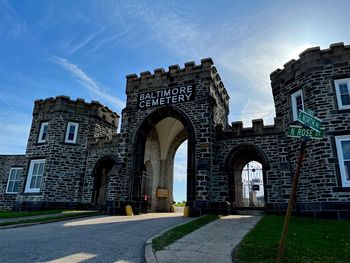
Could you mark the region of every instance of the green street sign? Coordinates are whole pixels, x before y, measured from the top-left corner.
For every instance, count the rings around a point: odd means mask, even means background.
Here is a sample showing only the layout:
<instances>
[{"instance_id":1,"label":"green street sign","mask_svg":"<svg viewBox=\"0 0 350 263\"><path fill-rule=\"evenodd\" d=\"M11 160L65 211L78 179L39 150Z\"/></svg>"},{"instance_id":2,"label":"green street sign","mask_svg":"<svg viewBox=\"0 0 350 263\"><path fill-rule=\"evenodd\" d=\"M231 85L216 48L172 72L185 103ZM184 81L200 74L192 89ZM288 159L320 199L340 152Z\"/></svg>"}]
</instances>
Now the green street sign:
<instances>
[{"instance_id":1,"label":"green street sign","mask_svg":"<svg viewBox=\"0 0 350 263\"><path fill-rule=\"evenodd\" d=\"M320 132L321 130L321 123L322 121L316 117L315 117L308 113L304 111L300 110L299 111L297 118L298 121L307 126L311 129L317 132Z\"/></svg>"},{"instance_id":2,"label":"green street sign","mask_svg":"<svg viewBox=\"0 0 350 263\"><path fill-rule=\"evenodd\" d=\"M306 138L319 139L323 138L324 134L324 129L322 129L319 131L311 130L313 129L304 128L301 126L290 125L288 128L288 134L287 132L288 137L302 138Z\"/></svg>"}]
</instances>

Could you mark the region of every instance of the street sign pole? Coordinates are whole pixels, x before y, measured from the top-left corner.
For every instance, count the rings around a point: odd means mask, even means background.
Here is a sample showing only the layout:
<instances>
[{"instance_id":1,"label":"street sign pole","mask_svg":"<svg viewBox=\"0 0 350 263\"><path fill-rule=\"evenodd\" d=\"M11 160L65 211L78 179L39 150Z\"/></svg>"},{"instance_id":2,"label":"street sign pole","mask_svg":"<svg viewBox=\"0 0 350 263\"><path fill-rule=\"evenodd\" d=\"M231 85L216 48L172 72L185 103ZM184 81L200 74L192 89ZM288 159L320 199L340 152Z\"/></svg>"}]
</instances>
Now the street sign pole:
<instances>
[{"instance_id":1,"label":"street sign pole","mask_svg":"<svg viewBox=\"0 0 350 263\"><path fill-rule=\"evenodd\" d=\"M291 191L287 210L282 233L281 238L279 243L279 247L278 254L276 259L276 263L280 263L284 253L286 245L286 240L288 232L289 224L292 211L295 201L297 186L304 157L304 153L306 146L306 141L304 138L301 143L301 146L299 156L295 173L293 178L292 187Z\"/></svg>"}]
</instances>

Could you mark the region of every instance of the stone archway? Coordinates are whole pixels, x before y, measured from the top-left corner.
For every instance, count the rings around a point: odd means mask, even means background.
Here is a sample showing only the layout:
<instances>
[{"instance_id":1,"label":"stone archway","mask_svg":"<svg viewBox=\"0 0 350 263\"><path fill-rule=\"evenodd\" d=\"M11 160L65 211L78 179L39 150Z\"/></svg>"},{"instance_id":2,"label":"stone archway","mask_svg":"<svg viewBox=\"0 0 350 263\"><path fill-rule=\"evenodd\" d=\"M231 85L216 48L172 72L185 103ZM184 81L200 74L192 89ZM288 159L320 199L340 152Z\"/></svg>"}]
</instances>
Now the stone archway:
<instances>
[{"instance_id":1,"label":"stone archway","mask_svg":"<svg viewBox=\"0 0 350 263\"><path fill-rule=\"evenodd\" d=\"M266 188L264 187L266 183L266 171L269 170L269 162L264 152L258 147L252 144L243 143L237 146L232 149L227 156L225 162L225 168L228 178L228 183L229 201L233 207L254 206L255 204L251 202L246 203L244 199L245 195L244 191L244 187L242 184L242 175L243 169L253 161L254 161L262 165L262 182L261 184L263 188L264 198L264 203L266 203ZM251 193L248 193L249 197L247 198L250 199L251 197ZM249 169L248 171L248 179L249 177ZM248 182L250 186L251 188L250 182Z\"/></svg>"},{"instance_id":2,"label":"stone archway","mask_svg":"<svg viewBox=\"0 0 350 263\"><path fill-rule=\"evenodd\" d=\"M179 146L184 140L188 139L187 160L187 204L191 205L195 197L195 149L196 139L194 129L191 121L183 112L174 107L168 106L156 110L147 116L138 129L135 136L134 145L133 175L130 195L135 207L142 211L142 203L145 198L142 194L145 168L145 163L151 161L153 169L151 177L152 187L152 211L169 211L172 201L173 159L176 151ZM148 148L159 149L153 153L153 157ZM168 196L162 196L158 193L162 192L168 194Z\"/></svg>"},{"instance_id":3,"label":"stone archway","mask_svg":"<svg viewBox=\"0 0 350 263\"><path fill-rule=\"evenodd\" d=\"M93 181L93 187L92 192L91 203L95 206L102 207L106 204L107 191L108 175L109 173L116 164L117 163L115 157L111 155L106 155L99 159L96 164L94 168L92 173Z\"/></svg>"}]
</instances>

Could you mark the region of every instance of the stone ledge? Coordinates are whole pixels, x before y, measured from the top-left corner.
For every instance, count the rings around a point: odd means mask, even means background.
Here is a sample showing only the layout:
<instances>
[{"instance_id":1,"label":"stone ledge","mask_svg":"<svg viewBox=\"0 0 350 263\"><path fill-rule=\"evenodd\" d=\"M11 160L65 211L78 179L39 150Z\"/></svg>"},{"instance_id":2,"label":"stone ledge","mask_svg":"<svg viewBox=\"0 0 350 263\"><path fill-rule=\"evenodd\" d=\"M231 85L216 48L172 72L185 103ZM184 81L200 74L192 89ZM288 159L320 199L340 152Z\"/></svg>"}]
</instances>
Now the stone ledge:
<instances>
[{"instance_id":1,"label":"stone ledge","mask_svg":"<svg viewBox=\"0 0 350 263\"><path fill-rule=\"evenodd\" d=\"M220 137L227 138L247 136L251 136L272 135L284 133L283 120L283 119L279 117L275 117L277 118L274 118L274 124L272 125L268 125L264 126L263 119L258 119L252 120L252 127L248 127L248 128L243 127L243 122L241 121L232 122L231 125L231 129L219 131L217 135L220 139Z\"/></svg>"},{"instance_id":2,"label":"stone ledge","mask_svg":"<svg viewBox=\"0 0 350 263\"><path fill-rule=\"evenodd\" d=\"M54 98L52 97L48 98L44 100L36 100L33 111L33 116L38 115L41 113L64 112L73 112L77 114L93 116L103 120L117 128L118 128L119 119L119 115L97 101L92 100L91 103L86 103L84 99L78 98L75 100L71 100L70 97L61 95Z\"/></svg>"},{"instance_id":3,"label":"stone ledge","mask_svg":"<svg viewBox=\"0 0 350 263\"><path fill-rule=\"evenodd\" d=\"M168 71L166 71L162 68L160 68L154 69L154 74L151 74L149 71L141 72L139 77L137 74L133 73L126 76L127 80L127 83L138 81L142 79L149 78L153 78L160 77L164 75L168 75L172 76L177 74L180 73L192 74L192 71L195 70L209 67L210 69L214 63L212 59L210 58L204 58L206 59L202 59L200 64L196 66L195 62L191 61L184 63L184 68L181 68L178 64L172 65L168 67Z\"/></svg>"}]
</instances>

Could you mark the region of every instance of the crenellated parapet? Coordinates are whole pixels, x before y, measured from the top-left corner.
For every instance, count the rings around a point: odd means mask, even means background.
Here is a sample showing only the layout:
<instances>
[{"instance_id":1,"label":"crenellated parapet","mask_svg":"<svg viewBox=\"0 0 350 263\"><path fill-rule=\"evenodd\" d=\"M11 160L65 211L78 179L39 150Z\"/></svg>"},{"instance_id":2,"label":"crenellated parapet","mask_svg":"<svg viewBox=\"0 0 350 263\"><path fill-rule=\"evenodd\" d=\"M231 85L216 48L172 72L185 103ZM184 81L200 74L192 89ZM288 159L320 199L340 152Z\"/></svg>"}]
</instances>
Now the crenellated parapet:
<instances>
[{"instance_id":1,"label":"crenellated parapet","mask_svg":"<svg viewBox=\"0 0 350 263\"><path fill-rule=\"evenodd\" d=\"M230 98L225 87L217 70L215 66L213 66L211 70L211 76L214 81L215 85L215 89L214 89L218 95L218 96L227 108L228 110L229 104L229 100Z\"/></svg>"},{"instance_id":2,"label":"crenellated parapet","mask_svg":"<svg viewBox=\"0 0 350 263\"><path fill-rule=\"evenodd\" d=\"M172 65L168 67L168 72L163 68L158 68L153 71L153 75L150 71L141 72L139 76L135 74L126 75L127 81L126 93L131 94L137 90L137 92L147 90L151 87L158 87L165 88L164 83L184 82L191 78L194 76L200 77L204 79L212 79L214 84L214 88L212 92L216 93L215 97L219 97L226 107L228 108L229 102L229 96L221 79L217 71L211 58L206 58L201 60L201 62L198 66L194 61L184 63L184 67L182 68L178 65Z\"/></svg>"},{"instance_id":3,"label":"crenellated parapet","mask_svg":"<svg viewBox=\"0 0 350 263\"><path fill-rule=\"evenodd\" d=\"M168 71L164 70L164 68L158 68L153 71L153 75L150 71L141 72L139 76L135 74L130 74L126 76L127 80L127 87L131 84L137 84L141 85L142 82L146 80L150 81L155 80L162 78L166 78L171 77L169 78L180 77L186 75L198 73L204 69L210 69L214 63L211 58L206 58L201 60L201 64L197 65L192 61L184 64L184 68L180 68L180 66L176 64L168 67Z\"/></svg>"},{"instance_id":4,"label":"crenellated parapet","mask_svg":"<svg viewBox=\"0 0 350 263\"><path fill-rule=\"evenodd\" d=\"M300 54L298 60L293 59L284 64L284 68L276 70L270 74L270 78L272 83L272 88L282 83L293 81L301 76L307 75L311 73L316 70L321 70L326 69L330 65L338 66L349 65L350 53L350 45L345 45L341 42L342 43L337 43L331 44L329 48L321 50L320 47L314 47L307 49Z\"/></svg>"},{"instance_id":5,"label":"crenellated parapet","mask_svg":"<svg viewBox=\"0 0 350 263\"><path fill-rule=\"evenodd\" d=\"M35 101L35 105L33 111L33 116L45 113L62 112L66 112L85 115L102 119L118 128L119 115L108 108L109 107L104 106L99 102L94 100L90 103L86 103L84 99L78 98L75 100L71 100L69 96L58 96L54 98L52 97L43 100L41 99Z\"/></svg>"},{"instance_id":6,"label":"crenellated parapet","mask_svg":"<svg viewBox=\"0 0 350 263\"><path fill-rule=\"evenodd\" d=\"M218 138L226 138L245 137L264 136L268 135L283 134L284 132L284 127L282 118L274 118L274 124L272 125L264 125L263 119L258 119L252 120L252 127L243 127L243 123L242 121L232 122L230 128L226 130L218 130L217 133Z\"/></svg>"}]
</instances>

